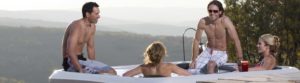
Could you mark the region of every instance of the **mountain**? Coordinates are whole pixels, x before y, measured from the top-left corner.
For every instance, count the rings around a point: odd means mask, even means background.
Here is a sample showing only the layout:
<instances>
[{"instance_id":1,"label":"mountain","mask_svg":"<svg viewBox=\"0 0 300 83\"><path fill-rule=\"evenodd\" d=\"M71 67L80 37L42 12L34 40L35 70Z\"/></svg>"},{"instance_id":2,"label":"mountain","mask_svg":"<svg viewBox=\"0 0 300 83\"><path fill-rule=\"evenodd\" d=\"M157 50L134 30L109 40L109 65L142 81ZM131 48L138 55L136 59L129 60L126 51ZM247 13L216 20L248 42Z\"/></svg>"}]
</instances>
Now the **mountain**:
<instances>
[{"instance_id":1,"label":"mountain","mask_svg":"<svg viewBox=\"0 0 300 83\"><path fill-rule=\"evenodd\" d=\"M37 27L52 28L57 28L66 27L67 25L67 23L59 22L54 22L39 20L34 20L19 18L14 18L0 17L0 25L4 26L19 27Z\"/></svg>"},{"instance_id":2,"label":"mountain","mask_svg":"<svg viewBox=\"0 0 300 83\"><path fill-rule=\"evenodd\" d=\"M198 8L190 8L170 7L160 8L140 7L100 7L100 12L101 18L106 18L118 20L121 20L122 22L115 21L119 24L123 24L127 23L131 24L138 23L155 23L179 26L193 26L197 25L197 23L201 17L203 17L207 15L206 9ZM82 17L81 12L80 10L76 11L72 10L38 10L16 11L8 11L0 10L0 17L18 18L40 20L58 22L69 22L71 21ZM187 24L184 22L189 22L196 23L196 24L190 24L192 23Z\"/></svg>"},{"instance_id":3,"label":"mountain","mask_svg":"<svg viewBox=\"0 0 300 83\"><path fill-rule=\"evenodd\" d=\"M191 27L196 28L199 18L201 14L201 9L193 8L172 8L174 7L166 8L153 8L143 7L139 8L135 7L116 7L112 8L100 8L101 12L101 17L98 22L98 26L97 30L110 31L121 31L139 33L154 35L159 35L178 36L182 35L184 29ZM11 26L16 27L20 26L27 27L57 27L65 28L70 23L74 20L81 18L81 12L77 11L61 10L48 10L14 11L6 11L0 10L0 17L2 20L0 23L0 25ZM189 34L186 36L194 36ZM158 30L161 31L162 32L158 32Z\"/></svg>"}]
</instances>

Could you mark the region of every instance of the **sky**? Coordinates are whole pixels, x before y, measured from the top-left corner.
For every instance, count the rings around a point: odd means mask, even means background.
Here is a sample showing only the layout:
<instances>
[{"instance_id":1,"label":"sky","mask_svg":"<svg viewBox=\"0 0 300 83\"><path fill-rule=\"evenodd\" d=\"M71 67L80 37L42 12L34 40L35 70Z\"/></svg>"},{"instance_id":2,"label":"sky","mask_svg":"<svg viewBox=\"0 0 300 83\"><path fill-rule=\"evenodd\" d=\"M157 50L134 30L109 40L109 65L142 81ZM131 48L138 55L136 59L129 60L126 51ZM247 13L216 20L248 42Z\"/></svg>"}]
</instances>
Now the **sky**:
<instances>
[{"instance_id":1,"label":"sky","mask_svg":"<svg viewBox=\"0 0 300 83\"><path fill-rule=\"evenodd\" d=\"M210 0L0 0L1 1L0 6L0 10L18 11L31 10L73 10L77 11L81 9L82 4L88 1L92 1L96 2L101 5L100 6L105 8L114 7L152 7L156 8L171 7L193 8L205 8ZM223 2L223 1L224 0L220 1Z\"/></svg>"},{"instance_id":2,"label":"sky","mask_svg":"<svg viewBox=\"0 0 300 83\"><path fill-rule=\"evenodd\" d=\"M72 11L81 12L81 8L84 3L90 1L97 2L100 6L100 12L101 16L111 18L122 20L134 21L156 23L170 24L174 25L179 23L177 22L188 22L191 24L184 24L186 25L190 25L194 27L197 22L200 18L208 15L206 10L207 4L212 0L1 0L0 6L0 10L13 11L19 11L52 10L65 10ZM223 0L220 1L223 2Z\"/></svg>"},{"instance_id":3,"label":"sky","mask_svg":"<svg viewBox=\"0 0 300 83\"><path fill-rule=\"evenodd\" d=\"M100 13L101 17L99 25L100 24L104 25L106 23L109 25L117 25L123 23L137 23L141 24L143 23L160 24L180 27L184 27L182 29L189 27L195 28L200 18L204 17L208 15L206 8L208 3L213 0L0 0L0 10L13 11L24 11L47 10L60 10L77 11L71 15L67 14L70 16L65 16L58 21L70 22L73 20L81 17L81 9L82 5L86 2L92 1L98 3L100 6ZM49 16L38 18L37 20L43 20L50 21L55 20L56 23L58 17L53 18L52 14L44 14ZM109 19L115 19L121 22L119 22L106 20ZM78 17L69 17L74 15L74 14ZM29 17L29 19L36 20L36 19ZM184 31L180 29L178 33ZM25 17L21 18L28 18L25 13ZM224 5L223 0L219 0L223 3ZM24 16L23 14L18 16ZM0 15L0 17L2 16L4 15Z\"/></svg>"}]
</instances>

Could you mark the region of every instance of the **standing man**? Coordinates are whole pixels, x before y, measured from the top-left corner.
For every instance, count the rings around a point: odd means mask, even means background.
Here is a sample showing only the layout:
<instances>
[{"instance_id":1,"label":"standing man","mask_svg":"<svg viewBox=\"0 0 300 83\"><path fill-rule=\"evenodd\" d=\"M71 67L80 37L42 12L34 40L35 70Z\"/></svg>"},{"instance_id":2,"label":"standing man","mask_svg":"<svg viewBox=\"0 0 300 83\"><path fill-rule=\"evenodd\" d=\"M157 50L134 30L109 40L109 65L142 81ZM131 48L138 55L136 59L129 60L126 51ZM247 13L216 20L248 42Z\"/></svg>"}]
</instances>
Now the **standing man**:
<instances>
[{"instance_id":1,"label":"standing man","mask_svg":"<svg viewBox=\"0 0 300 83\"><path fill-rule=\"evenodd\" d=\"M235 46L236 50L236 54L239 60L243 60L242 53L242 49L240 43L240 41L234 26L229 17L223 15L224 11L223 6L222 8L222 3L216 0L212 0L208 5L207 7L209 15L209 16L203 18L199 21L197 29L193 43L193 50L192 61L190 65L190 69L196 69L196 72L191 72L194 73L208 73L208 74L217 72L216 71L218 66L222 65L227 62L228 57L226 52L227 46L227 33L229 34L228 36L232 39L233 39ZM199 51L199 46L198 48L201 38L201 36L203 32L205 32L207 36L208 40L207 47L200 55L198 55Z\"/></svg>"},{"instance_id":2,"label":"standing man","mask_svg":"<svg viewBox=\"0 0 300 83\"><path fill-rule=\"evenodd\" d=\"M83 18L73 21L68 27L65 32L65 34L63 40L62 48L63 62L63 66L65 71L77 72L84 73L90 73L94 74L109 73L115 75L116 75L116 73L114 69L107 65L103 63L96 61L95 60L95 51L94 38L96 30L96 25L95 25L100 17L99 13L100 13L99 7L97 3L93 2L88 2L84 4L82 8L82 12ZM88 58L87 60L83 55L83 50L86 45L87 50Z\"/></svg>"}]
</instances>

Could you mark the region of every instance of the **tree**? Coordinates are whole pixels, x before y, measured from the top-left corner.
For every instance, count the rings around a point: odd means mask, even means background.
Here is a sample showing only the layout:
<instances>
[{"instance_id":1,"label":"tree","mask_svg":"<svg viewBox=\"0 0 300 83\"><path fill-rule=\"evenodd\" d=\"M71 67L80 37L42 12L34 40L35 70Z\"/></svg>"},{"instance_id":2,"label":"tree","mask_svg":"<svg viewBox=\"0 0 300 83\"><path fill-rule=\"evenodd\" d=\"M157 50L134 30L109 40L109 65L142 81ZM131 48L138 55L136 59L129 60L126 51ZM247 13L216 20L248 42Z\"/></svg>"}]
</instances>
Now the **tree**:
<instances>
[{"instance_id":1,"label":"tree","mask_svg":"<svg viewBox=\"0 0 300 83\"><path fill-rule=\"evenodd\" d=\"M230 17L234 24L236 24L237 30L240 38L244 53L246 58L249 57L250 62L255 63L258 59L254 56L258 56L256 49L256 43L259 36L266 33L270 33L279 36L281 39L281 45L280 50L277 56L277 60L279 65L291 65L293 66L300 65L299 61L300 57L300 34L298 34L300 31L299 27L300 21L300 10L298 6L300 4L300 0L225 0L226 7L225 14ZM233 54L233 50L232 46L229 46L229 54Z\"/></svg>"}]
</instances>

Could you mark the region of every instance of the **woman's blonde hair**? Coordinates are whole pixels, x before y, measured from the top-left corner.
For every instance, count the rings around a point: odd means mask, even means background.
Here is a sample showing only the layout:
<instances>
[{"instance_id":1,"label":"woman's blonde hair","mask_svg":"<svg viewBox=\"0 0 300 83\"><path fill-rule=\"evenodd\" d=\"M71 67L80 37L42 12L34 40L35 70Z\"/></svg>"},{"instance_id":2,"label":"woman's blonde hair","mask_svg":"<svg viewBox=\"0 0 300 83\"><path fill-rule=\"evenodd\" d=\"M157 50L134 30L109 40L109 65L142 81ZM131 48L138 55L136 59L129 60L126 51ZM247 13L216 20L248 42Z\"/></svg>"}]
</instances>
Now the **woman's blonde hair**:
<instances>
[{"instance_id":1,"label":"woman's blonde hair","mask_svg":"<svg viewBox=\"0 0 300 83\"><path fill-rule=\"evenodd\" d=\"M261 40L267 45L270 46L270 53L271 53L275 56L276 55L280 45L280 38L278 36L269 34L265 34L263 35L258 39Z\"/></svg>"},{"instance_id":2,"label":"woman's blonde hair","mask_svg":"<svg viewBox=\"0 0 300 83\"><path fill-rule=\"evenodd\" d=\"M158 41L155 41L149 45L146 49L144 53L144 64L146 65L155 66L160 63L162 58L165 56L166 56L167 53L166 48L162 42Z\"/></svg>"}]
</instances>

